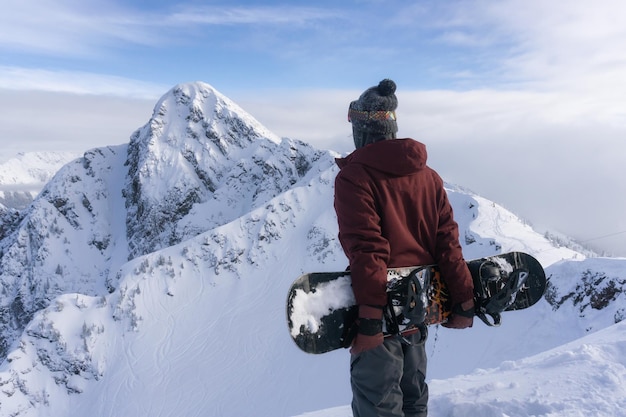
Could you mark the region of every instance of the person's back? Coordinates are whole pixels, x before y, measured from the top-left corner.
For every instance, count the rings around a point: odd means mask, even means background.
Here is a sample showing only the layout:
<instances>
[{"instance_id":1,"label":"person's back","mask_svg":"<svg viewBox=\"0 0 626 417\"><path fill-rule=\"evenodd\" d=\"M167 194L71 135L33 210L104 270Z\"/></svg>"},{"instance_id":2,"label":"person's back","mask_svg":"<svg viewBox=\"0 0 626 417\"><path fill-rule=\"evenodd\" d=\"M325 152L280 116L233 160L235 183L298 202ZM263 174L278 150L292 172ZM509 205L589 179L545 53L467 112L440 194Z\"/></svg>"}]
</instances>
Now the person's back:
<instances>
[{"instance_id":1,"label":"person's back","mask_svg":"<svg viewBox=\"0 0 626 417\"><path fill-rule=\"evenodd\" d=\"M447 280L456 314L451 317L450 327L462 328L472 326L473 286L458 240L458 228L441 179L438 174L426 165L426 150L424 145L411 139L397 139L395 83L385 79L377 86L369 89L350 105L349 119L353 124L353 134L356 150L346 158L337 160L340 170L335 182L335 206L339 228L339 239L349 260L355 298L359 307L359 331L352 345L351 375L354 415L358 417L384 415L425 416L427 408L426 357L423 343L417 343L423 335L414 335L408 345L397 338L382 339L382 310L386 303L386 268L438 263Z\"/></svg>"}]
</instances>

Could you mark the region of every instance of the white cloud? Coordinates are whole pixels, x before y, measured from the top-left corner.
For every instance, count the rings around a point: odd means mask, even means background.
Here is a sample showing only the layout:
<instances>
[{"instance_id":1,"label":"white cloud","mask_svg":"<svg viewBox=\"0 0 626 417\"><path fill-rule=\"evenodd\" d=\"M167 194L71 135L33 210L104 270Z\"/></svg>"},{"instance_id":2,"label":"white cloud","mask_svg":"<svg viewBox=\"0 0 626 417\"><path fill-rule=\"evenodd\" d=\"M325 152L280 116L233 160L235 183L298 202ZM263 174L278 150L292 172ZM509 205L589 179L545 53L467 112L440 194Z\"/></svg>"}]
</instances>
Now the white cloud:
<instances>
[{"instance_id":1,"label":"white cloud","mask_svg":"<svg viewBox=\"0 0 626 417\"><path fill-rule=\"evenodd\" d=\"M280 136L301 140L307 142L324 149L330 149L340 152L347 152L353 150L352 132L351 127L347 120L347 111L349 102L357 97L362 92L341 90L274 90L272 91L247 91L236 93L230 97L272 131Z\"/></svg>"},{"instance_id":2,"label":"white cloud","mask_svg":"<svg viewBox=\"0 0 626 417\"><path fill-rule=\"evenodd\" d=\"M102 96L34 91L22 91L0 90L0 139L3 145L0 151L0 160L6 160L21 152L46 151L64 151L80 153L95 147L128 143L131 134L149 120L156 100L136 99L125 97Z\"/></svg>"},{"instance_id":3,"label":"white cloud","mask_svg":"<svg viewBox=\"0 0 626 417\"><path fill-rule=\"evenodd\" d=\"M622 95L626 84L626 20L626 2L619 0L599 0L592 4L585 0L554 1L536 0L474 0L420 3L399 7L394 23L400 43L409 54L411 44L427 40L439 46L426 51L425 59L432 59L433 54L439 54L438 60L447 64L441 70L453 81L456 75L463 88L530 89L534 91L573 91L594 93L600 90L608 94L617 87Z\"/></svg>"},{"instance_id":4,"label":"white cloud","mask_svg":"<svg viewBox=\"0 0 626 417\"><path fill-rule=\"evenodd\" d=\"M146 45L155 45L162 39L159 33L153 30L147 30L146 25L150 20L146 14L120 7L114 3L97 0L86 2L78 2L70 0L5 0L0 15L0 46L5 50L20 54L31 53L53 56L78 57L98 57L115 45L126 43Z\"/></svg>"},{"instance_id":5,"label":"white cloud","mask_svg":"<svg viewBox=\"0 0 626 417\"><path fill-rule=\"evenodd\" d=\"M107 95L134 98L145 98L156 99L166 92L171 86L167 86L103 74L73 71L54 71L16 67L0 66L0 89L14 90L60 92L77 94Z\"/></svg>"},{"instance_id":6,"label":"white cloud","mask_svg":"<svg viewBox=\"0 0 626 417\"><path fill-rule=\"evenodd\" d=\"M600 0L591 4L584 0L573 0L565 2L536 0L508 0L499 2L478 1L475 16L480 25L467 28L471 31L476 30L483 34L487 33L496 42L506 42L510 49L500 56L503 73L508 78L516 81L529 82L537 88L555 90L596 91L600 88L604 90L610 89L618 81L624 81L626 64L626 50L623 46L626 38L626 25L623 18L626 14L626 3L619 0Z\"/></svg>"},{"instance_id":7,"label":"white cloud","mask_svg":"<svg viewBox=\"0 0 626 417\"><path fill-rule=\"evenodd\" d=\"M100 0L81 2L70 0L5 0L0 17L0 48L11 52L41 54L51 56L79 57L95 59L118 49L136 45L159 49L166 45L188 43L190 33L196 38L208 36L198 28L204 25L266 25L301 26L308 23L338 17L337 13L324 8L288 6L262 7L203 6L191 7L181 3L175 3L166 7L150 7L141 9L130 4ZM220 43L228 42L228 39L220 39Z\"/></svg>"},{"instance_id":8,"label":"white cloud","mask_svg":"<svg viewBox=\"0 0 626 417\"><path fill-rule=\"evenodd\" d=\"M166 20L168 24L202 24L213 25L256 24L268 25L283 24L295 24L300 25L308 22L338 17L337 13L327 9L308 7L280 6L271 7L267 6L239 7L204 6L200 7L186 8L169 16Z\"/></svg>"}]
</instances>

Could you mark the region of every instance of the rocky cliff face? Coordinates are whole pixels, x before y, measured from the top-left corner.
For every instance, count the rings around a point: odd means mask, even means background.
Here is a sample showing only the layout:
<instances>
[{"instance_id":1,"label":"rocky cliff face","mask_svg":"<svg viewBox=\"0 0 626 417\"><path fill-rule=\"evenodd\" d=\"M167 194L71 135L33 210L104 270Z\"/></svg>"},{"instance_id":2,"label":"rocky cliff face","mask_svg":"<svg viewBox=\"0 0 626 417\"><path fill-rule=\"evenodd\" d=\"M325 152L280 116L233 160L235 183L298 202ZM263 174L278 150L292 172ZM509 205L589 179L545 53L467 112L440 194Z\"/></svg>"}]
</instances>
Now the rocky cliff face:
<instances>
[{"instance_id":1,"label":"rocky cliff face","mask_svg":"<svg viewBox=\"0 0 626 417\"><path fill-rule=\"evenodd\" d=\"M587 330L598 330L609 325L614 324L626 319L626 259L597 258L575 263L561 263L554 266L550 269L551 274L545 298L552 307L554 311L569 314L574 313L584 322Z\"/></svg>"},{"instance_id":2,"label":"rocky cliff face","mask_svg":"<svg viewBox=\"0 0 626 417\"><path fill-rule=\"evenodd\" d=\"M127 215L126 220L131 258L181 242L209 228L224 224L261 205L290 187L303 178L322 154L302 142L279 139L231 101L204 83L180 85L171 90L157 105L149 123L133 134L128 150L128 178L123 193L126 200Z\"/></svg>"}]
</instances>

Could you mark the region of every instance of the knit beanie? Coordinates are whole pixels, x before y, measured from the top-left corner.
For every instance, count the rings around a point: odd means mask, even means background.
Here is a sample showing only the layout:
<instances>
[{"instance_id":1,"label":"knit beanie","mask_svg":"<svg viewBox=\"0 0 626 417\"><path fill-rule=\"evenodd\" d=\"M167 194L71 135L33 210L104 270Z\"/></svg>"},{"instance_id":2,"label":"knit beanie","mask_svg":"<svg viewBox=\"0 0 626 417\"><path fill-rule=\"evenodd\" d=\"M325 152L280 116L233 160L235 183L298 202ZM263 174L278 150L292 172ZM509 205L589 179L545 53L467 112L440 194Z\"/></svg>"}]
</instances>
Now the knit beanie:
<instances>
[{"instance_id":1,"label":"knit beanie","mask_svg":"<svg viewBox=\"0 0 626 417\"><path fill-rule=\"evenodd\" d=\"M349 106L348 119L352 124L354 141L357 149L368 144L382 140L390 139L394 139L395 135L398 130L396 119L395 111L397 107L397 99L395 94L396 86L395 82L389 79L384 79L376 86L370 88L361 94L358 100L352 101Z\"/></svg>"}]
</instances>

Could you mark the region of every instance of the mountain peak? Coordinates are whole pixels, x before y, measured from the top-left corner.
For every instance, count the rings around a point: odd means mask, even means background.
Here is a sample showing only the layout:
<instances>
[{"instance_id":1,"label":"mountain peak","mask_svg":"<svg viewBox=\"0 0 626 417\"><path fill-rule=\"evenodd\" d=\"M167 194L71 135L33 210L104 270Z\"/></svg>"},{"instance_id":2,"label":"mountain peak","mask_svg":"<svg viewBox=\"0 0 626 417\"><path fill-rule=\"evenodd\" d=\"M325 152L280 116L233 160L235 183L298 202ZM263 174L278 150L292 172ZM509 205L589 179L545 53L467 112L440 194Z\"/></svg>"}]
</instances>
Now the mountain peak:
<instances>
[{"instance_id":1,"label":"mountain peak","mask_svg":"<svg viewBox=\"0 0 626 417\"><path fill-rule=\"evenodd\" d=\"M222 153L227 153L231 146L244 146L245 142L259 138L265 138L276 143L280 142L280 138L268 130L252 116L227 97L222 94L210 85L202 82L178 84L169 91L157 102L148 125L152 134L150 137L163 138L170 142L178 142L182 140L191 139L207 141ZM185 133L184 137L179 134Z\"/></svg>"},{"instance_id":2,"label":"mountain peak","mask_svg":"<svg viewBox=\"0 0 626 417\"><path fill-rule=\"evenodd\" d=\"M126 199L128 235L132 258L176 243L234 219L284 191L302 178L322 153L301 142L278 138L237 105L206 83L178 84L159 100L150 121L132 135L128 150L128 179L123 192Z\"/></svg>"}]
</instances>

